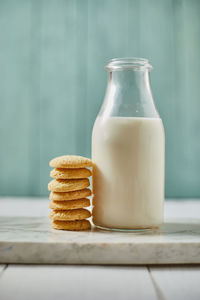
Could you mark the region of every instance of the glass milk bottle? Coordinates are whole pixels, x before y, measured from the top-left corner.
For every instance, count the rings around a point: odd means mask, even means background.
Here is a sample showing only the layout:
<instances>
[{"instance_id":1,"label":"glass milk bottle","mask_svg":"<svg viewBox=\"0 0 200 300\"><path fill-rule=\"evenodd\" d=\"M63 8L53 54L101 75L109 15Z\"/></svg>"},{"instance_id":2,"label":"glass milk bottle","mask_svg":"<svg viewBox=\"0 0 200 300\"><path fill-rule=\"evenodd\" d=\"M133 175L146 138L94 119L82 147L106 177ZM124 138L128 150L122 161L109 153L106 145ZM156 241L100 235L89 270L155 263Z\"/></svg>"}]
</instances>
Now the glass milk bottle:
<instances>
[{"instance_id":1,"label":"glass milk bottle","mask_svg":"<svg viewBox=\"0 0 200 300\"><path fill-rule=\"evenodd\" d=\"M92 136L92 159L94 163L93 172L93 222L98 227L119 230L143 230L160 226L163 222L164 186L165 150L165 139L162 121L155 106L150 85L149 74L152 67L146 59L130 58L120 58L118 59L113 59L107 64L105 68L108 72L108 83L104 101L101 109L94 124Z\"/></svg>"}]
</instances>

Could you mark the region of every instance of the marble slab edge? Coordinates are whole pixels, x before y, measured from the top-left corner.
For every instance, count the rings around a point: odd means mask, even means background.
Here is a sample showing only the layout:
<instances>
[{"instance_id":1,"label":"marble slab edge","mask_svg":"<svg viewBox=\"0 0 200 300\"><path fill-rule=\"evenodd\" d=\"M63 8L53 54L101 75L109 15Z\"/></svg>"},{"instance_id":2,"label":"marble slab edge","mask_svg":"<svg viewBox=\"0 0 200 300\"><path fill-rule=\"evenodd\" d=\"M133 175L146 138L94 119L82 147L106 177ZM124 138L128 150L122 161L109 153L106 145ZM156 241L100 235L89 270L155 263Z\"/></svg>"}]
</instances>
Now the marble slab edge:
<instances>
[{"instance_id":1,"label":"marble slab edge","mask_svg":"<svg viewBox=\"0 0 200 300\"><path fill-rule=\"evenodd\" d=\"M74 242L70 243L40 243L25 242L21 243L17 242L9 242L5 241L0 243L0 263L37 264L92 264L99 265L103 264L116 265L141 265L164 264L200 264L200 243L168 243L164 245L163 244L153 243L120 243L116 244L104 243L83 243L83 244Z\"/></svg>"}]
</instances>

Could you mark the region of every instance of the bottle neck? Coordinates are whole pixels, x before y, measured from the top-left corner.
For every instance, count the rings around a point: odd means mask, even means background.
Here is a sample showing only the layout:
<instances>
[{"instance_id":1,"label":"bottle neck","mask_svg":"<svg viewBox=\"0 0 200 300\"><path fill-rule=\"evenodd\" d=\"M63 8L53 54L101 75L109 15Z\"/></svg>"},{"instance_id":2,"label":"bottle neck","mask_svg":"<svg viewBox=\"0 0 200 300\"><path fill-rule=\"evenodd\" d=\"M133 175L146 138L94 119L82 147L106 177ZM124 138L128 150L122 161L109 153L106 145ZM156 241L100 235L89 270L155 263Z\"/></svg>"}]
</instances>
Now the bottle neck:
<instances>
[{"instance_id":1,"label":"bottle neck","mask_svg":"<svg viewBox=\"0 0 200 300\"><path fill-rule=\"evenodd\" d=\"M151 93L149 77L149 71L147 70L142 70L136 71L130 70L126 70L124 71L115 71L109 72L109 76L108 83L114 85L116 89L119 89L125 91L127 95L127 93L136 94L140 95L140 93L145 91L146 92Z\"/></svg>"},{"instance_id":2,"label":"bottle neck","mask_svg":"<svg viewBox=\"0 0 200 300\"><path fill-rule=\"evenodd\" d=\"M108 84L104 103L101 112L106 112L106 115L114 116L135 117L148 117L150 118L159 117L159 116L154 103L151 90L149 76L149 69L138 70L126 69L122 69L120 70L110 70L108 77Z\"/></svg>"}]
</instances>

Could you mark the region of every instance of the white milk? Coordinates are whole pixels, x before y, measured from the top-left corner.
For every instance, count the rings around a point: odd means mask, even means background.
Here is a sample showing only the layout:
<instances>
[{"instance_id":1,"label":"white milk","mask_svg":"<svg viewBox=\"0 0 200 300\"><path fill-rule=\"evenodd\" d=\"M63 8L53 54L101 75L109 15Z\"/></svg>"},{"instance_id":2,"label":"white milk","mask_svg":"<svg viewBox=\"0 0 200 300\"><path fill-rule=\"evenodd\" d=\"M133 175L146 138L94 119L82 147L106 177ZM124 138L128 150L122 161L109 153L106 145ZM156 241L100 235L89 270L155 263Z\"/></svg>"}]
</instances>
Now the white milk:
<instances>
[{"instance_id":1,"label":"white milk","mask_svg":"<svg viewBox=\"0 0 200 300\"><path fill-rule=\"evenodd\" d=\"M131 229L157 227L163 223L164 181L164 146L164 132L162 122L160 118L143 118L121 117L112 117L104 119L98 117L93 128L92 143L92 159L95 165L93 169L93 220L94 224L104 227L123 229Z\"/></svg>"}]
</instances>

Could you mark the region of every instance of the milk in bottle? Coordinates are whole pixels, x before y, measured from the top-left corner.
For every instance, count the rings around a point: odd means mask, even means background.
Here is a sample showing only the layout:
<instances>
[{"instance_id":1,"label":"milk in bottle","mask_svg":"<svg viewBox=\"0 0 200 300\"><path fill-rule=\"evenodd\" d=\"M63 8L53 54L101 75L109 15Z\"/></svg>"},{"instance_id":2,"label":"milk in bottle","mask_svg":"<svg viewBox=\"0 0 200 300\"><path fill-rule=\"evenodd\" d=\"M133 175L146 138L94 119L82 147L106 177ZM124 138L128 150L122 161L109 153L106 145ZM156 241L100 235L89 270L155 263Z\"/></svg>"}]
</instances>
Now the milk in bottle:
<instances>
[{"instance_id":1,"label":"milk in bottle","mask_svg":"<svg viewBox=\"0 0 200 300\"><path fill-rule=\"evenodd\" d=\"M149 72L151 68L147 60L137 59L121 59L113 60L108 64L106 68L109 72L109 78L107 90L103 106L94 124L92 138L92 159L94 164L93 171L93 221L96 226L110 229L127 230L147 229L160 226L163 222L164 180L165 145L163 125L154 104L149 81Z\"/></svg>"}]
</instances>

